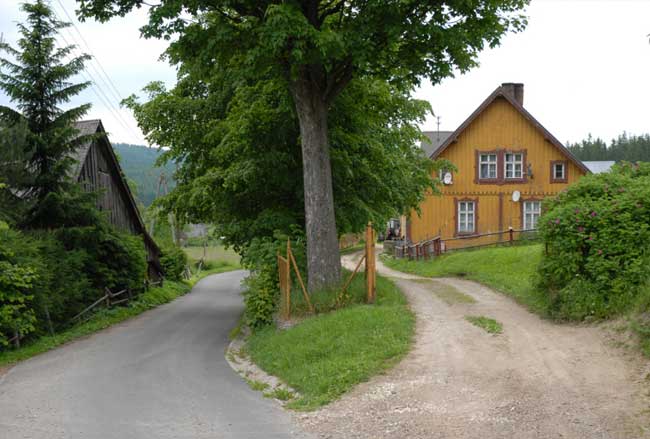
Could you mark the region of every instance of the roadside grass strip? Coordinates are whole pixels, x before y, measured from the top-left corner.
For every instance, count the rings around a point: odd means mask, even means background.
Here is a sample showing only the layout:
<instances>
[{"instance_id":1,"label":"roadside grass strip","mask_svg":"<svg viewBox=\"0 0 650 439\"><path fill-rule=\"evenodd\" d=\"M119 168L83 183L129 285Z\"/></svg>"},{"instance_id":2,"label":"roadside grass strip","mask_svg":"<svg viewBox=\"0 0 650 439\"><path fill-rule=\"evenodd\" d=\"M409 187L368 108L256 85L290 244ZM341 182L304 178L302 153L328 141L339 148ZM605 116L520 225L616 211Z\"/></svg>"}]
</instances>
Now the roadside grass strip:
<instances>
[{"instance_id":1,"label":"roadside grass strip","mask_svg":"<svg viewBox=\"0 0 650 439\"><path fill-rule=\"evenodd\" d=\"M364 381L396 364L408 351L412 343L415 319L398 287L388 279L377 275L377 303L373 305L351 305L337 311L306 318L295 326L284 330L268 327L259 330L251 335L247 342L247 351L254 362L266 372L279 378L299 394L285 406L300 410L313 410L336 399L355 385ZM351 289L363 289L363 282L353 282ZM351 295L363 294L358 291L351 291ZM269 395L279 399L285 395Z\"/></svg>"},{"instance_id":2,"label":"roadside grass strip","mask_svg":"<svg viewBox=\"0 0 650 439\"><path fill-rule=\"evenodd\" d=\"M502 324L494 319L483 316L465 316L466 320L476 326L483 329L490 334L502 334L503 330Z\"/></svg>"},{"instance_id":3,"label":"roadside grass strip","mask_svg":"<svg viewBox=\"0 0 650 439\"><path fill-rule=\"evenodd\" d=\"M224 263L215 268L201 272L200 276L194 277L188 281L177 282L171 281L165 281L163 287L155 287L138 296L127 306L108 309L102 309L93 314L89 320L75 325L52 336L46 335L27 343L19 349L0 352L0 367L10 366L14 364L53 349L67 343L91 334L136 316L146 311L170 302L189 292L194 285L201 279L209 275L239 269L239 265Z\"/></svg>"},{"instance_id":4,"label":"roadside grass strip","mask_svg":"<svg viewBox=\"0 0 650 439\"><path fill-rule=\"evenodd\" d=\"M543 249L542 244L529 244L509 247L494 247L472 250L460 250L446 254L431 260L421 261L411 261L407 259L396 259L390 256L382 255L382 260L385 265L393 269L426 277L458 277L473 280L495 289L510 296L533 312L546 316L550 297L535 288L534 283L536 272L541 260Z\"/></svg>"}]
</instances>

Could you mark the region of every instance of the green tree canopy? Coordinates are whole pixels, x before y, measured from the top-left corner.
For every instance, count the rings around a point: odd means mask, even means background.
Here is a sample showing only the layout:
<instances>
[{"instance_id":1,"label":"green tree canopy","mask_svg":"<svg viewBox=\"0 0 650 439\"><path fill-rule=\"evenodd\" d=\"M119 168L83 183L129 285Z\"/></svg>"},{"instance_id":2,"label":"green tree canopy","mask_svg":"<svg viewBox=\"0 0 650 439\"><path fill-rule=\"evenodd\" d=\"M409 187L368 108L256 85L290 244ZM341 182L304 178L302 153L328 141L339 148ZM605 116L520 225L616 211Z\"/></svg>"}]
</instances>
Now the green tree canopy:
<instances>
[{"instance_id":1,"label":"green tree canopy","mask_svg":"<svg viewBox=\"0 0 650 439\"><path fill-rule=\"evenodd\" d=\"M477 54L486 46L496 46L506 31L522 29L526 21L518 12L529 2L525 0L451 0L436 2L424 2L417 0L307 0L300 1L199 0L163 0L149 8L149 23L141 29L145 37L177 38L167 53L171 61L177 63L192 61L194 68L209 69L215 64L241 79L278 78L291 98L298 122L301 147L309 284L312 290L339 282L340 270L330 152L333 140L329 125L337 97L357 79L369 78L385 80L407 92L425 76L435 83L457 71L463 72L475 65ZM78 0L81 16L107 20L148 4L143 0Z\"/></svg>"},{"instance_id":2,"label":"green tree canopy","mask_svg":"<svg viewBox=\"0 0 650 439\"><path fill-rule=\"evenodd\" d=\"M304 229L302 166L298 123L289 94L278 80L270 80L238 85L227 72L215 68L210 79L203 81L184 70L176 87L168 91L159 83L150 84L146 89L150 100L142 105L133 96L128 103L151 142L171 146L164 156L182 163L177 173L178 186L164 202L184 222L215 222L217 235L225 237L225 242L244 253L255 238L270 237L278 230L286 234ZM417 207L427 190L436 191L437 187L431 177L432 164L416 145L420 132L415 126L430 109L428 103L413 100L384 81L367 79L354 81L334 104L330 126L337 227L341 233L361 231L369 219L381 224L386 218Z\"/></svg>"}]
</instances>

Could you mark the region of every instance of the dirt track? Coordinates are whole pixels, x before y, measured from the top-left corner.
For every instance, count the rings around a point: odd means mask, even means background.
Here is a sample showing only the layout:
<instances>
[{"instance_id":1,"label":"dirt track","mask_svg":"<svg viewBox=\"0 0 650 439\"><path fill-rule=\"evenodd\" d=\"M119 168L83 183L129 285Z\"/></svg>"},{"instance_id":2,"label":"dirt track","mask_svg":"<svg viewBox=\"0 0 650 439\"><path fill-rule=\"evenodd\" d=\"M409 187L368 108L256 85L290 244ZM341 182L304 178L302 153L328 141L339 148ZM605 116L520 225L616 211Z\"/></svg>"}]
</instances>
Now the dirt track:
<instances>
[{"instance_id":1,"label":"dirt track","mask_svg":"<svg viewBox=\"0 0 650 439\"><path fill-rule=\"evenodd\" d=\"M601 328L561 325L545 321L530 313L508 298L474 282L456 279L426 280L390 270L378 262L378 268L382 274L394 277L407 296L417 316L416 338L413 350L396 368L359 386L340 400L318 411L297 416L307 430L329 438L633 438L650 437L650 369L648 363L615 347L607 341ZM503 334L490 335L464 320L467 314L490 316L503 324ZM450 291L450 287L475 299L475 304L441 300L440 292Z\"/></svg>"}]
</instances>

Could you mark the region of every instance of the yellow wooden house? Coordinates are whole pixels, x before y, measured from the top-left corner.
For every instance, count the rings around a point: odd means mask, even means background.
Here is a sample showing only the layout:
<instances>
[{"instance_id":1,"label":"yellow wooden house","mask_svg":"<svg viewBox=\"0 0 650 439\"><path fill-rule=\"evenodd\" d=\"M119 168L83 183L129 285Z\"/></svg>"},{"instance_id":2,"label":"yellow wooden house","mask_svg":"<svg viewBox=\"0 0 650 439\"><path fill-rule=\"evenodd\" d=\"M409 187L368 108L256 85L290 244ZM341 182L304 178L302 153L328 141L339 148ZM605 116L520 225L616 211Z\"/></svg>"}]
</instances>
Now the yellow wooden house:
<instances>
[{"instance_id":1,"label":"yellow wooden house","mask_svg":"<svg viewBox=\"0 0 650 439\"><path fill-rule=\"evenodd\" d=\"M422 143L423 148L433 160L440 158L446 159L455 165L457 172L441 171L437 177L442 180L442 196L428 194L418 213L413 210L405 221L406 238L414 244L440 235L447 248L464 247L509 239L509 228L520 234L522 230L535 230L541 211L541 200L553 196L590 171L583 163L574 156L523 107L523 83L503 83L453 132L438 132L426 133L430 141Z\"/></svg>"}]
</instances>

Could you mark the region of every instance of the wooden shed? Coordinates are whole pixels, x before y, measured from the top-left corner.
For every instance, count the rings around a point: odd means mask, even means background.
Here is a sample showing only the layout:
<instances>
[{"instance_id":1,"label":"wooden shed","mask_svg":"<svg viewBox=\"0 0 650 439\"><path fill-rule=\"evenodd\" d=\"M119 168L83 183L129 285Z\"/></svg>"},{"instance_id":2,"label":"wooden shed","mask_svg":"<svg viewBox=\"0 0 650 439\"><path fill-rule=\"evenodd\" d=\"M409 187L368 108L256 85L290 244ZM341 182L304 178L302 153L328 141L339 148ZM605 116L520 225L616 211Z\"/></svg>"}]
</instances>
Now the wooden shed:
<instances>
[{"instance_id":1,"label":"wooden shed","mask_svg":"<svg viewBox=\"0 0 650 439\"><path fill-rule=\"evenodd\" d=\"M142 236L147 253L148 273L150 280L157 280L162 276L163 272L160 262L161 251L146 230L136 203L127 183L125 176L102 124L101 120L78 121L74 126L80 131L80 135L98 135L95 139L80 146L75 152L74 157L76 163L72 170L74 178L88 191L97 191L99 195L96 206L101 210L106 212L108 221L119 230L133 234Z\"/></svg>"}]
</instances>

